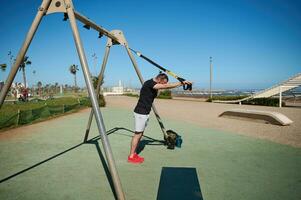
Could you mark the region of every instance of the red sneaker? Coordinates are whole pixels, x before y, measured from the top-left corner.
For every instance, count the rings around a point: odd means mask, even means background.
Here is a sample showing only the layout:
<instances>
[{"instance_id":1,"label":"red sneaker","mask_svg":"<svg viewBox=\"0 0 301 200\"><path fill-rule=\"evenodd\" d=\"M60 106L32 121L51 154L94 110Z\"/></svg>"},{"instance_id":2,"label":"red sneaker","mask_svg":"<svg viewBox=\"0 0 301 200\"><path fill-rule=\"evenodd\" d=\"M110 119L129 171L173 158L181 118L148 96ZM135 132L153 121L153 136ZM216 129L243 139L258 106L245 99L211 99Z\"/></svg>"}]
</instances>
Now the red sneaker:
<instances>
[{"instance_id":1,"label":"red sneaker","mask_svg":"<svg viewBox=\"0 0 301 200\"><path fill-rule=\"evenodd\" d=\"M139 164L143 162L145 160L140 157L138 157L138 158L134 155L132 159L129 155L128 158L128 162L135 164Z\"/></svg>"},{"instance_id":2,"label":"red sneaker","mask_svg":"<svg viewBox=\"0 0 301 200\"><path fill-rule=\"evenodd\" d=\"M137 153L134 153L134 157L139 159L142 160L143 163L144 159L144 158L139 156Z\"/></svg>"}]
</instances>

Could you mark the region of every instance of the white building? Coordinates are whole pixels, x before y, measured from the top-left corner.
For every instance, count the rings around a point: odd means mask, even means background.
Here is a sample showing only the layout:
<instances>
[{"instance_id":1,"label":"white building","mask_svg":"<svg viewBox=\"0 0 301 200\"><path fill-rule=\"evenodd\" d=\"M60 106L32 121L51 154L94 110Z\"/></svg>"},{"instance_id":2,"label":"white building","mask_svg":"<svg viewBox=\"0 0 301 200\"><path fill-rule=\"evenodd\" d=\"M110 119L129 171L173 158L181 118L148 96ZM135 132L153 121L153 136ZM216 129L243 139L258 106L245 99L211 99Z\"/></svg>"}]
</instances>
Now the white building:
<instances>
[{"instance_id":1,"label":"white building","mask_svg":"<svg viewBox=\"0 0 301 200\"><path fill-rule=\"evenodd\" d=\"M124 91L124 86L123 88L122 84L120 79L119 82L118 86L116 86L112 87L112 92L104 92L103 94L104 96L115 95L123 95Z\"/></svg>"},{"instance_id":2,"label":"white building","mask_svg":"<svg viewBox=\"0 0 301 200\"><path fill-rule=\"evenodd\" d=\"M123 86L122 85L121 80L119 80L119 82L118 86L112 87L112 92L119 93L123 94L124 90Z\"/></svg>"}]
</instances>

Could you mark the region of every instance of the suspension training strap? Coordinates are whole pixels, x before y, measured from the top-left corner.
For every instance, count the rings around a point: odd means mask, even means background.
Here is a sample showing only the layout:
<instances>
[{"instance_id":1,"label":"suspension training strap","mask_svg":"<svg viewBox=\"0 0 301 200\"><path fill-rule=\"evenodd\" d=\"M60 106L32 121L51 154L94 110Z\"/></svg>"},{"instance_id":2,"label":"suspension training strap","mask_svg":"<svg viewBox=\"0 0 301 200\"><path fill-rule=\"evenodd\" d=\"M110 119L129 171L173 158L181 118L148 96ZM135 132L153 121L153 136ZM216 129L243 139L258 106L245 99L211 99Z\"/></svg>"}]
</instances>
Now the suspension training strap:
<instances>
[{"instance_id":1,"label":"suspension training strap","mask_svg":"<svg viewBox=\"0 0 301 200\"><path fill-rule=\"evenodd\" d=\"M138 56L142 58L158 68L168 74L172 76L182 83L186 80L185 79L178 76L174 73L166 69L153 61L139 52L132 49L132 48L128 48L132 51ZM190 90L191 92L192 88L192 84L183 84L183 89L186 90Z\"/></svg>"}]
</instances>

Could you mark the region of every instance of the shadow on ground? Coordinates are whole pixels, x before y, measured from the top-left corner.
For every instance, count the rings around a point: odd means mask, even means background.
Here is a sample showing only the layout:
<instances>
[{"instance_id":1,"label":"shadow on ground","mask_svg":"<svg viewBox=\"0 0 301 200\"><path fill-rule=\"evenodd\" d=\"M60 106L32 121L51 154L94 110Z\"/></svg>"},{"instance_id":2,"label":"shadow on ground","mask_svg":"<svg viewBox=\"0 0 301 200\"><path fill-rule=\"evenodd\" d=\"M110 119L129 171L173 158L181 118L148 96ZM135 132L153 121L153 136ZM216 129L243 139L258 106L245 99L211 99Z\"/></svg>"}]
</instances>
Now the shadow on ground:
<instances>
[{"instance_id":1,"label":"shadow on ground","mask_svg":"<svg viewBox=\"0 0 301 200\"><path fill-rule=\"evenodd\" d=\"M114 195L115 199L117 199L116 193L115 192L112 178L107 164L104 156L102 152L99 144L100 136L97 136L90 139L86 142L83 142L73 146L59 153L52 156L33 165L17 172L0 180L0 183L2 183L20 175L39 166L58 157L75 149L85 144L91 144L95 145L98 154L102 165L111 188L112 192ZM147 136L143 136L143 137L148 139L144 139L141 141L137 150L137 154L143 151L146 145L164 145L164 141L157 140ZM107 135L113 134L114 133L125 136L132 137L132 135L121 133L116 132L119 130L124 130L133 133L135 132L131 130L123 127L116 127L107 131ZM154 143L157 142L156 144L151 144Z\"/></svg>"},{"instance_id":2,"label":"shadow on ground","mask_svg":"<svg viewBox=\"0 0 301 200\"><path fill-rule=\"evenodd\" d=\"M160 182L157 195L157 200L181 200L185 199L194 200L203 200L203 199L198 179L196 168L169 167L163 167L161 171Z\"/></svg>"}]
</instances>

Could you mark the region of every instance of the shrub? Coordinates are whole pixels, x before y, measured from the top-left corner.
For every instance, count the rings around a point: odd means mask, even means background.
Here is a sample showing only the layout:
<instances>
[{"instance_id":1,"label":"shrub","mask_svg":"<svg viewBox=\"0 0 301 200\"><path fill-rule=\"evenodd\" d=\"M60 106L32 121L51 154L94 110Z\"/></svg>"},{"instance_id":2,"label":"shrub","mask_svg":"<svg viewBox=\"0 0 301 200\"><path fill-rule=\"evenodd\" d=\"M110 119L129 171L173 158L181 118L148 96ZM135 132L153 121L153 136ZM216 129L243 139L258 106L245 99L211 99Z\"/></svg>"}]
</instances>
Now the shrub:
<instances>
[{"instance_id":1,"label":"shrub","mask_svg":"<svg viewBox=\"0 0 301 200\"><path fill-rule=\"evenodd\" d=\"M137 94L129 93L125 93L122 95L132 97L139 97L139 95Z\"/></svg>"},{"instance_id":2,"label":"shrub","mask_svg":"<svg viewBox=\"0 0 301 200\"><path fill-rule=\"evenodd\" d=\"M55 98L44 100L40 100L42 101L36 99L28 102L16 102L16 104L9 104L5 103L0 110L0 129L5 128L31 123L35 121L40 121L43 119L45 119L68 112L73 112L83 107L91 106L91 100L87 97L83 97L79 99L72 97L64 97L60 98ZM99 106L105 106L105 100L102 94L99 97Z\"/></svg>"},{"instance_id":3,"label":"shrub","mask_svg":"<svg viewBox=\"0 0 301 200\"><path fill-rule=\"evenodd\" d=\"M279 107L279 99L275 98L255 98L257 99L253 99L242 102L242 104L252 105L256 105L269 106ZM285 106L285 102L282 102L282 106Z\"/></svg>"},{"instance_id":4,"label":"shrub","mask_svg":"<svg viewBox=\"0 0 301 200\"><path fill-rule=\"evenodd\" d=\"M71 97L62 97L60 98L55 98L47 99L45 102L46 104L51 106L64 105L78 104L79 103L77 98Z\"/></svg>"},{"instance_id":5,"label":"shrub","mask_svg":"<svg viewBox=\"0 0 301 200\"><path fill-rule=\"evenodd\" d=\"M89 97L84 97L79 99L81 105L91 107L92 105L91 106L91 101ZM105 107L106 103L103 95L100 94L99 97L98 102L99 100L99 106L101 107Z\"/></svg>"},{"instance_id":6,"label":"shrub","mask_svg":"<svg viewBox=\"0 0 301 200\"><path fill-rule=\"evenodd\" d=\"M104 107L106 106L106 102L104 97L101 93L99 96L99 106Z\"/></svg>"},{"instance_id":7,"label":"shrub","mask_svg":"<svg viewBox=\"0 0 301 200\"><path fill-rule=\"evenodd\" d=\"M164 99L172 99L171 92L170 90L164 90L163 92L162 90L157 98ZM125 93L122 95L132 97L139 97L139 95L137 94L129 93Z\"/></svg>"},{"instance_id":8,"label":"shrub","mask_svg":"<svg viewBox=\"0 0 301 200\"><path fill-rule=\"evenodd\" d=\"M248 97L247 95L230 95L228 96L213 96L211 100L211 98L209 98L205 101L210 102L211 102L215 100L228 101L233 100L237 100L242 99Z\"/></svg>"},{"instance_id":9,"label":"shrub","mask_svg":"<svg viewBox=\"0 0 301 200\"><path fill-rule=\"evenodd\" d=\"M171 90L165 90L161 91L158 97L158 98L163 99L172 99L171 92Z\"/></svg>"}]
</instances>

